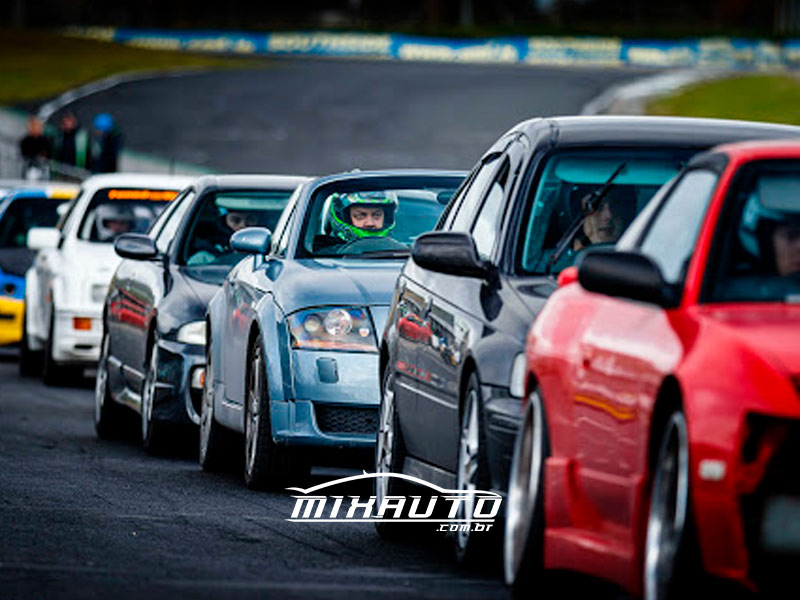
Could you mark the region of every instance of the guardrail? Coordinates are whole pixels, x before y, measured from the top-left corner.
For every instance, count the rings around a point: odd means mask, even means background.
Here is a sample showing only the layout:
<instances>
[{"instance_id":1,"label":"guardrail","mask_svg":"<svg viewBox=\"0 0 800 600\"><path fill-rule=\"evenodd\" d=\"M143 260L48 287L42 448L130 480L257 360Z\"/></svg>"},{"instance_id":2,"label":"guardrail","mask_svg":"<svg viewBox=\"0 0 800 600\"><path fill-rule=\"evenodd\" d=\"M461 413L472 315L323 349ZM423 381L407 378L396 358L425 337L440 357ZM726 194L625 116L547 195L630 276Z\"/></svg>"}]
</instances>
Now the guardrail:
<instances>
[{"instance_id":1,"label":"guardrail","mask_svg":"<svg viewBox=\"0 0 800 600\"><path fill-rule=\"evenodd\" d=\"M512 64L578 66L631 66L651 68L667 67L739 68L743 69L800 66L800 40L789 40L782 43L760 40L717 38L690 39L675 41L653 40L631 40L608 37L515 37L480 39L450 39L394 34L319 32L273 32L263 33L241 32L155 30L148 29L73 27L64 31L70 35L154 49L222 53L276 55L304 55L410 61L454 62L486 64Z\"/></svg>"}]
</instances>

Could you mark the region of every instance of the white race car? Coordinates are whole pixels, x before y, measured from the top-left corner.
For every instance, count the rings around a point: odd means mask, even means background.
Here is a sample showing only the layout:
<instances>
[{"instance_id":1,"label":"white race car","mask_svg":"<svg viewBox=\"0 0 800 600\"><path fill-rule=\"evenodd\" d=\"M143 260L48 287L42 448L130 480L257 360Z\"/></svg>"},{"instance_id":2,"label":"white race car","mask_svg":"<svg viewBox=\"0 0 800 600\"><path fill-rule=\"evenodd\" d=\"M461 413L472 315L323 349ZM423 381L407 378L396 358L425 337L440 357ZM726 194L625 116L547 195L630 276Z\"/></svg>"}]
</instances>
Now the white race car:
<instances>
[{"instance_id":1,"label":"white race car","mask_svg":"<svg viewBox=\"0 0 800 600\"><path fill-rule=\"evenodd\" d=\"M22 372L35 372L43 360L43 377L46 384L56 384L84 367L94 366L98 360L102 329L102 309L108 286L120 259L114 251L113 242L118 234L126 232L145 232L153 220L178 193L192 181L192 177L144 174L109 174L90 177L84 182L78 195L69 205L55 228L32 228L28 235L28 248L39 251L31 267L26 274L25 311L20 357Z\"/></svg>"}]
</instances>

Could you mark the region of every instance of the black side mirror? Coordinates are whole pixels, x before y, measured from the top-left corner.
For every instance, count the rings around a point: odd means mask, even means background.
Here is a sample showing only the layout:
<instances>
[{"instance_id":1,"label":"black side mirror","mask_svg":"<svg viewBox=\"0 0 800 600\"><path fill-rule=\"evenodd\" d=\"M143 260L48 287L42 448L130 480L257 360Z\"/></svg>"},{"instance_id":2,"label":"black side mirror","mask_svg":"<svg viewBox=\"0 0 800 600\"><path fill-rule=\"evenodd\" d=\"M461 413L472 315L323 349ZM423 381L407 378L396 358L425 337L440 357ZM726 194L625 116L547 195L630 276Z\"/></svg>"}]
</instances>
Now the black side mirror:
<instances>
[{"instance_id":1,"label":"black side mirror","mask_svg":"<svg viewBox=\"0 0 800 600\"><path fill-rule=\"evenodd\" d=\"M639 253L608 250L588 252L582 259L578 268L578 280L582 287L592 292L654 304L667 309L678 305L678 298L672 286L665 281L659 267L648 257Z\"/></svg>"},{"instance_id":2,"label":"black side mirror","mask_svg":"<svg viewBox=\"0 0 800 600\"><path fill-rule=\"evenodd\" d=\"M116 253L121 257L136 260L150 260L160 256L154 241L145 234L133 233L126 233L118 236L114 242L114 248Z\"/></svg>"},{"instance_id":3,"label":"black side mirror","mask_svg":"<svg viewBox=\"0 0 800 600\"><path fill-rule=\"evenodd\" d=\"M462 232L433 232L420 235L413 243L411 253L414 262L425 269L446 274L484 279L488 279L494 274L495 270L491 263L480 258L477 252L473 238L470 234Z\"/></svg>"}]
</instances>

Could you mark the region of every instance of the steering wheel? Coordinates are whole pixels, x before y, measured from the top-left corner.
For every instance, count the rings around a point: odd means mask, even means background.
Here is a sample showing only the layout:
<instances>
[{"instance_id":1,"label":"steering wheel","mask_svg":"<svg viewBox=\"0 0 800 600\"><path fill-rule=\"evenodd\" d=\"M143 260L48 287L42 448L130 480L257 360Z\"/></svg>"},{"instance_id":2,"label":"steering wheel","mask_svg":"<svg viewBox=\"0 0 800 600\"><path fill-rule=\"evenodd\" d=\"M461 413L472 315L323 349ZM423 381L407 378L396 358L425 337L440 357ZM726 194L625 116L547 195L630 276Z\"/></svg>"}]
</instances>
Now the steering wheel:
<instances>
[{"instance_id":1,"label":"steering wheel","mask_svg":"<svg viewBox=\"0 0 800 600\"><path fill-rule=\"evenodd\" d=\"M336 247L336 254L349 254L359 252L382 251L405 250L409 247L389 237L370 236L356 239L344 244L344 245Z\"/></svg>"}]
</instances>

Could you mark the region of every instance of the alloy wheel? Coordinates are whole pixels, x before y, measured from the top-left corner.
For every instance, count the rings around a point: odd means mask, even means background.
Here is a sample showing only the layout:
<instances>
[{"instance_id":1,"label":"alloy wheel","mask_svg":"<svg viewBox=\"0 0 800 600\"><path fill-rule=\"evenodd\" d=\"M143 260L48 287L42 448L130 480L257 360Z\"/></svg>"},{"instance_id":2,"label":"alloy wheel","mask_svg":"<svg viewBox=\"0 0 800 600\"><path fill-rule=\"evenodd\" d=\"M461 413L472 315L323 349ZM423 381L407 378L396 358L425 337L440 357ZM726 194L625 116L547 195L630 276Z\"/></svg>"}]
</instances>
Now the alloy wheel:
<instances>
[{"instance_id":1,"label":"alloy wheel","mask_svg":"<svg viewBox=\"0 0 800 600\"><path fill-rule=\"evenodd\" d=\"M681 412L676 411L669 419L665 428L656 464L651 497L651 503L646 534L644 575L645 599L650 600L662 600L670 597L676 570L676 565L683 540L687 522L689 489L689 474L688 439L685 418Z\"/></svg>"}]
</instances>

